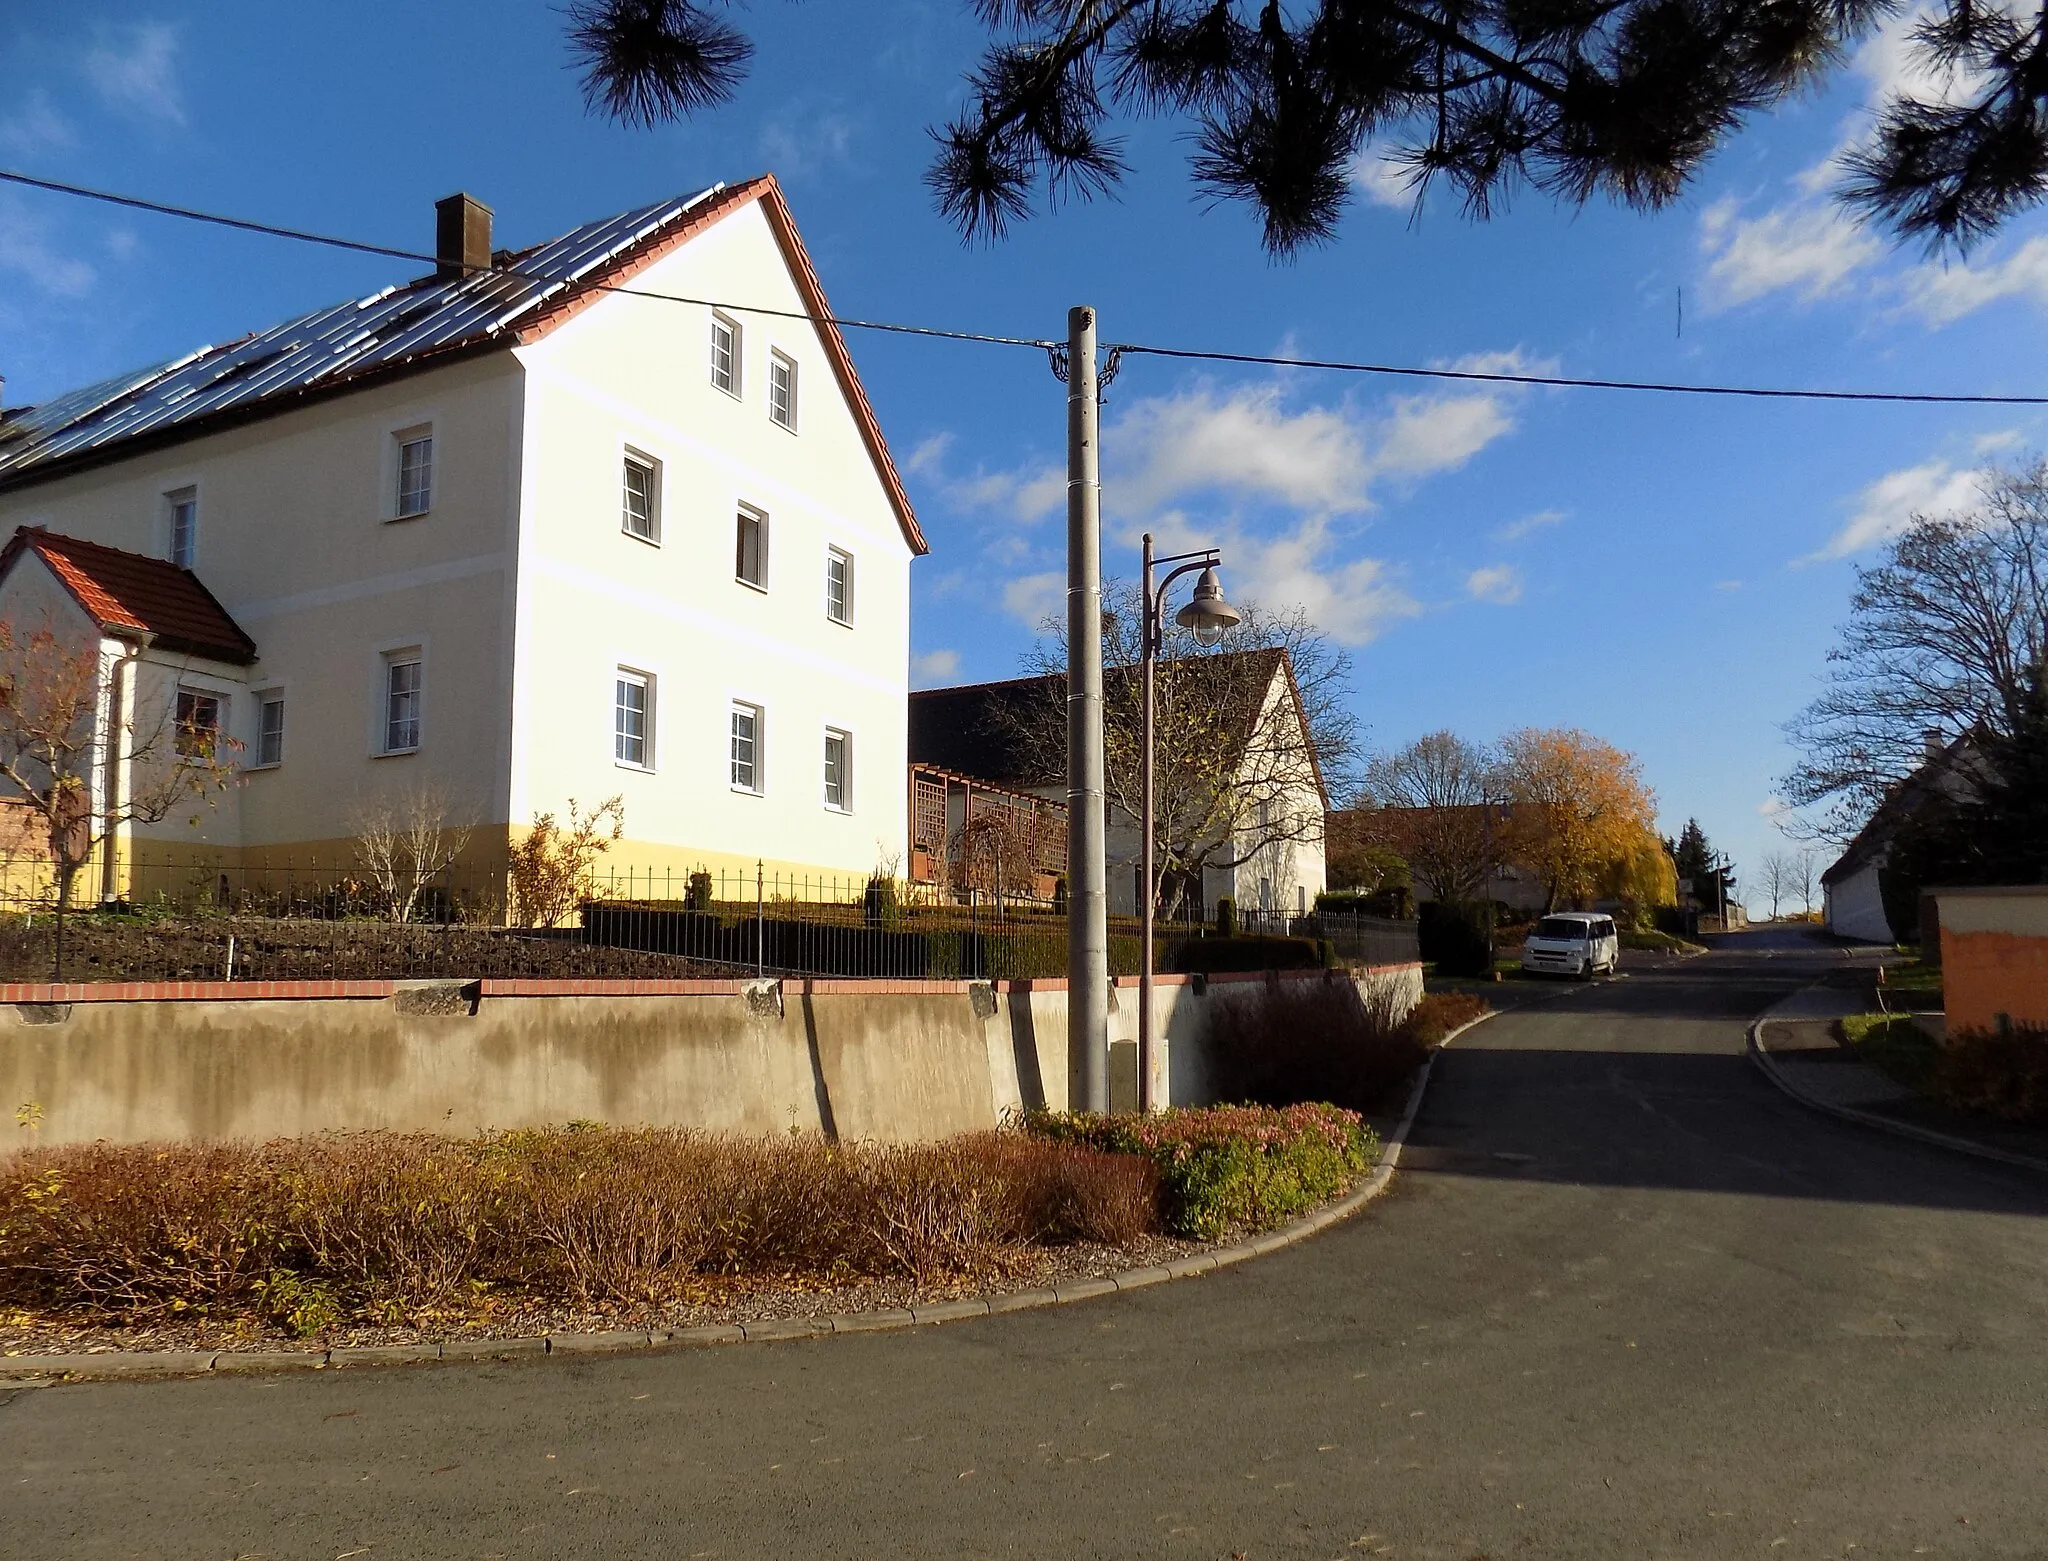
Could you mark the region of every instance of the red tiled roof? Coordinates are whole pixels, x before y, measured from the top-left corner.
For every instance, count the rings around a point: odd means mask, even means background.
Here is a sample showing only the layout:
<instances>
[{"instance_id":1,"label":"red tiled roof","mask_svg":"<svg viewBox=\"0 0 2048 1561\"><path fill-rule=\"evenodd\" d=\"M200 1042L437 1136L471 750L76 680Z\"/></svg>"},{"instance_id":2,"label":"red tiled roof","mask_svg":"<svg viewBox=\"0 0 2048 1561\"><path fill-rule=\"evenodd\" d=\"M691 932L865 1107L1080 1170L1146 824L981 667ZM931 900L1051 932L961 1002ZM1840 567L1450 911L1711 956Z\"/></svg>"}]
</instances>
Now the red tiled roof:
<instances>
[{"instance_id":1,"label":"red tiled roof","mask_svg":"<svg viewBox=\"0 0 2048 1561\"><path fill-rule=\"evenodd\" d=\"M237 664L256 661L256 645L190 571L170 562L48 532L40 527L21 527L0 552L0 580L25 552L34 552L106 634L126 639L148 634L164 650Z\"/></svg>"}]
</instances>

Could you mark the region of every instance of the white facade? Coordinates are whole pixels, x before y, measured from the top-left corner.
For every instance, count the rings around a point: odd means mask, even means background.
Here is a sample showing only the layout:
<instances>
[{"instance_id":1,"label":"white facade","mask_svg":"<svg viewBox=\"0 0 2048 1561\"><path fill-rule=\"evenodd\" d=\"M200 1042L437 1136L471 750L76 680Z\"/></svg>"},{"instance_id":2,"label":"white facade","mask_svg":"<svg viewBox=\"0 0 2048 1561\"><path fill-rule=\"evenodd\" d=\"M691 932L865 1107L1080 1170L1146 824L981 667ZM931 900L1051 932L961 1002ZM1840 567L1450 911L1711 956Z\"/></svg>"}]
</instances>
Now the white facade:
<instances>
[{"instance_id":1,"label":"white facade","mask_svg":"<svg viewBox=\"0 0 2048 1561\"><path fill-rule=\"evenodd\" d=\"M1889 944L1895 941L1883 904L1880 889L1881 862L1867 861L1855 870L1824 886L1825 906L1825 924L1830 932L1839 937L1862 941Z\"/></svg>"},{"instance_id":2,"label":"white facade","mask_svg":"<svg viewBox=\"0 0 2048 1561\"><path fill-rule=\"evenodd\" d=\"M243 744L241 784L185 834L250 862L344 860L353 820L368 803L431 787L499 849L539 812L623 796L626 832L606 865L682 875L699 868L853 877L904 851L909 562L922 549L893 473L820 328L749 308L808 314L821 302L778 232L780 194L765 186L629 277L634 290L730 302L715 324L710 307L609 294L500 348L0 493L0 537L25 525L163 559L195 512L192 569L258 646L255 666L208 669L230 702L225 725ZM734 710L753 719L752 784L735 784ZM757 582L738 579L741 513L758 524ZM263 703L282 700L284 733L264 751ZM429 440L423 495L419 440Z\"/></svg>"}]
</instances>

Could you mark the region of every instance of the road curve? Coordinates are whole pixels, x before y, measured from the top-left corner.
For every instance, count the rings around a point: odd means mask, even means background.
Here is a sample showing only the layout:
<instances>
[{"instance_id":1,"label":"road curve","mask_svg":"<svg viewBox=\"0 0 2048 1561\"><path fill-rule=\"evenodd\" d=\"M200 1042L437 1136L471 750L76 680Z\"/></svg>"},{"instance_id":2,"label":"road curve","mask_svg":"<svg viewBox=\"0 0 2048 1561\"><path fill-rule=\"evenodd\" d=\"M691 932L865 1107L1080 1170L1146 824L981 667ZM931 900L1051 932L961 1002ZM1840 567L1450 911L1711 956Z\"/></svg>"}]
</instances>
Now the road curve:
<instances>
[{"instance_id":1,"label":"road curve","mask_svg":"<svg viewBox=\"0 0 2048 1561\"><path fill-rule=\"evenodd\" d=\"M1290 1250L1212 1276L1081 1305L896 1334L578 1362L0 1390L0 1555L30 1557L765 1556L1282 1557L2048 1555L2048 1181L1817 1118L1776 1094L1743 1057L1743 1022L1814 973L1811 956L1731 950L1604 986L1561 988L1474 1031L1442 1058L1392 1192L1354 1221Z\"/></svg>"}]
</instances>

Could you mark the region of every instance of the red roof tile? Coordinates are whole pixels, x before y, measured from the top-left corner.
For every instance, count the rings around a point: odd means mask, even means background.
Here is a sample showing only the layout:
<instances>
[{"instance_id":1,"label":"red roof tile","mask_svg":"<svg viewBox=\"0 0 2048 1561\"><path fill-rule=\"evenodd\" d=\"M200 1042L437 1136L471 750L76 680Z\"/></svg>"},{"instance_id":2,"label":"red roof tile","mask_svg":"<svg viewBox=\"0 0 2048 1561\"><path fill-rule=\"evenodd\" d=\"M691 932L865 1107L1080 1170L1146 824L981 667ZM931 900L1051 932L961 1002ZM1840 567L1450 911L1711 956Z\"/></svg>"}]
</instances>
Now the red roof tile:
<instances>
[{"instance_id":1,"label":"red roof tile","mask_svg":"<svg viewBox=\"0 0 2048 1561\"><path fill-rule=\"evenodd\" d=\"M48 532L41 527L21 527L0 552L0 580L24 553L34 552L106 634L126 639L149 634L162 649L240 665L256 661L256 645L190 571L170 562Z\"/></svg>"}]
</instances>

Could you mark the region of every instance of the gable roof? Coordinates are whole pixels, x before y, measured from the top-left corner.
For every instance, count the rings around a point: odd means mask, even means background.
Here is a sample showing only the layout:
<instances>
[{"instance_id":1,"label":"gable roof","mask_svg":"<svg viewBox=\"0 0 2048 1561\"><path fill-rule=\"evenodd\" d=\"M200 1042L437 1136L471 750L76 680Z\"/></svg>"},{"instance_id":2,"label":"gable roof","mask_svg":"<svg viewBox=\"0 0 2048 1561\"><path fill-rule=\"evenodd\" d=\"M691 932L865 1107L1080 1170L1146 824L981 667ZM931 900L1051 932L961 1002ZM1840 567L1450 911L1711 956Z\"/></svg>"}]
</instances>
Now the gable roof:
<instances>
[{"instance_id":1,"label":"gable roof","mask_svg":"<svg viewBox=\"0 0 2048 1561\"><path fill-rule=\"evenodd\" d=\"M1866 866L1881 863L1902 826L1935 799L1960 793L1974 793L1984 774L1983 745L1975 728L1957 736L1890 788L1869 819L1838 859L1820 875L1822 885L1833 885L1854 875Z\"/></svg>"},{"instance_id":2,"label":"gable roof","mask_svg":"<svg viewBox=\"0 0 2048 1561\"><path fill-rule=\"evenodd\" d=\"M909 545L919 555L929 551L898 471L777 181L765 174L732 187L721 184L583 225L546 244L494 256L494 268L450 279L429 276L306 315L226 344L65 393L37 406L0 412L0 491L18 487L458 360L536 341L727 216L760 202Z\"/></svg>"},{"instance_id":3,"label":"gable roof","mask_svg":"<svg viewBox=\"0 0 2048 1561\"><path fill-rule=\"evenodd\" d=\"M909 695L908 744L910 761L1020 788L1051 786L1064 780L1065 744L1050 751L1031 740L1030 710L1065 697L1063 673L920 691ZM1270 648L1185 658L1168 664L1199 679L1204 671L1248 667L1254 679L1263 672L1269 689L1273 677L1283 674L1298 717L1307 724L1290 659L1282 648ZM1126 666L1104 669L1105 696L1136 703L1140 667ZM1240 753L1256 728L1259 712L1247 709L1228 739ZM1326 811L1330 800L1312 740L1309 745L1310 762Z\"/></svg>"},{"instance_id":4,"label":"gable roof","mask_svg":"<svg viewBox=\"0 0 2048 1561\"><path fill-rule=\"evenodd\" d=\"M24 555L34 553L105 634L129 640L149 635L156 646L175 653L194 655L225 663L246 665L257 660L255 644L190 570L162 560L48 532L40 527L19 527L0 553L0 582Z\"/></svg>"}]
</instances>

